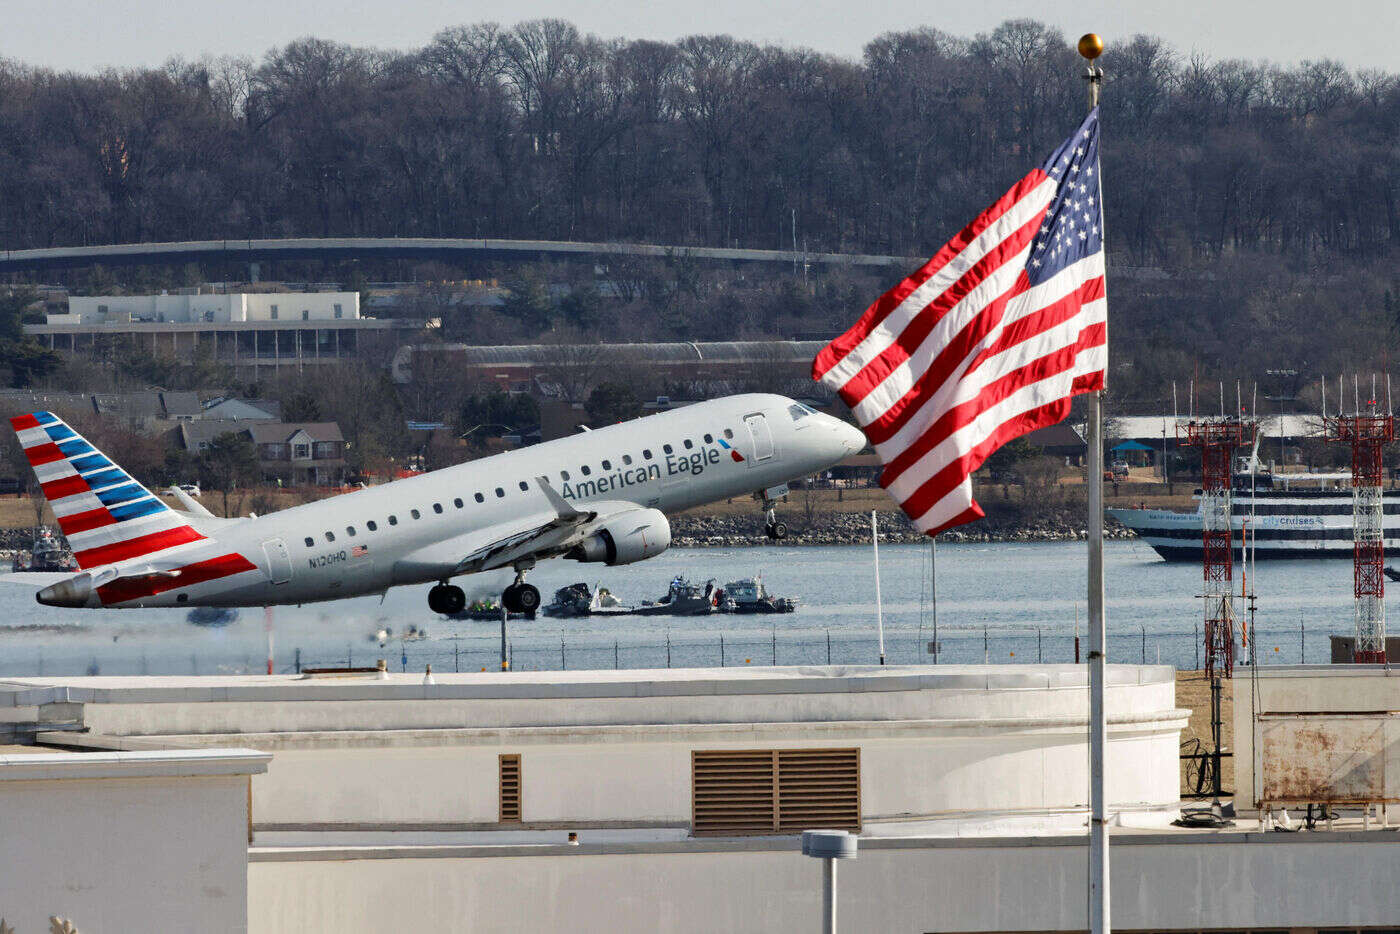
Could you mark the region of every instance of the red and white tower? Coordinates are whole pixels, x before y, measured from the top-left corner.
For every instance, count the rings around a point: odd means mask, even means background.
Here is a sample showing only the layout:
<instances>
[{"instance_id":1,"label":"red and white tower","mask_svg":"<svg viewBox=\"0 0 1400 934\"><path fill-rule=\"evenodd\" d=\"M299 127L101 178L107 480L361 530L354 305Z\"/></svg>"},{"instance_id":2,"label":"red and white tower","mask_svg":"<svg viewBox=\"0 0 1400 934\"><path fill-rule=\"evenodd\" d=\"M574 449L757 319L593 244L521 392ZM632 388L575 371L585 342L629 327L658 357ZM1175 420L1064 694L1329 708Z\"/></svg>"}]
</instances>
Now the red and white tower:
<instances>
[{"instance_id":1,"label":"red and white tower","mask_svg":"<svg viewBox=\"0 0 1400 934\"><path fill-rule=\"evenodd\" d=\"M1392 414L1379 412L1374 398L1366 404L1367 411L1323 419L1328 441L1350 444L1352 451L1352 468L1354 548L1355 642L1354 659L1355 663L1382 663L1386 662L1384 593L1383 468L1382 453L1384 446L1394 440L1394 420Z\"/></svg>"},{"instance_id":2,"label":"red and white tower","mask_svg":"<svg viewBox=\"0 0 1400 934\"><path fill-rule=\"evenodd\" d=\"M1177 424L1178 445L1197 447L1201 450L1202 478L1200 505L1203 522L1203 575L1205 672L1208 680L1219 676L1232 677L1235 643L1235 596L1233 590L1233 559L1231 513L1232 463L1234 450L1243 444L1247 426L1244 419L1233 415L1217 418L1194 418Z\"/></svg>"}]
</instances>

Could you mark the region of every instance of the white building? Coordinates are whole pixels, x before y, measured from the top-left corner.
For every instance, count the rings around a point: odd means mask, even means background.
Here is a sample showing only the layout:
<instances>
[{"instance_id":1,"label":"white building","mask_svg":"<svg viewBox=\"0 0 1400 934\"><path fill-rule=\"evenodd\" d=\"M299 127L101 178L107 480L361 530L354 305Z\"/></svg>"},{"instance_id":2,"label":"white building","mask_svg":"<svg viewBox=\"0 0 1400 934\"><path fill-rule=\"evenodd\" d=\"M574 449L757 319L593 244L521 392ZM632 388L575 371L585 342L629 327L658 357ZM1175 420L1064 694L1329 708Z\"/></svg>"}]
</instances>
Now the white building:
<instances>
[{"instance_id":1,"label":"white building","mask_svg":"<svg viewBox=\"0 0 1400 934\"><path fill-rule=\"evenodd\" d=\"M227 323L277 321L321 321L354 320L360 317L359 292L286 292L282 293L252 293L74 296L69 298L69 312L61 314L47 314L47 324L53 326L147 323Z\"/></svg>"},{"instance_id":2,"label":"white building","mask_svg":"<svg viewBox=\"0 0 1400 934\"><path fill-rule=\"evenodd\" d=\"M54 913L85 931L246 930L266 934L313 931L801 932L820 928L821 867L799 852L797 829L841 825L860 833L859 856L840 868L841 931L1068 932L1085 929L1086 668L1068 665L777 668L380 675L337 671L314 676L20 678L0 683L0 724L40 744L0 756L0 830L0 886L0 911L23 934ZM1106 757L1114 929L1138 931L1349 931L1400 928L1400 889L1392 881L1400 834L1354 815L1322 832L1264 833L1249 815L1224 829L1171 827L1179 806L1178 738L1188 712L1177 708L1171 668L1114 664L1108 668ZM1263 738L1239 751L1267 779L1273 763L1295 776L1308 761L1324 767L1308 801L1362 772L1377 778L1355 801L1385 802L1396 741L1387 711L1400 709L1400 679L1381 669L1333 675L1342 666L1237 677L1236 734ZM1295 740L1273 752L1270 719L1298 710L1316 735L1350 739L1320 757Z\"/></svg>"}]
</instances>

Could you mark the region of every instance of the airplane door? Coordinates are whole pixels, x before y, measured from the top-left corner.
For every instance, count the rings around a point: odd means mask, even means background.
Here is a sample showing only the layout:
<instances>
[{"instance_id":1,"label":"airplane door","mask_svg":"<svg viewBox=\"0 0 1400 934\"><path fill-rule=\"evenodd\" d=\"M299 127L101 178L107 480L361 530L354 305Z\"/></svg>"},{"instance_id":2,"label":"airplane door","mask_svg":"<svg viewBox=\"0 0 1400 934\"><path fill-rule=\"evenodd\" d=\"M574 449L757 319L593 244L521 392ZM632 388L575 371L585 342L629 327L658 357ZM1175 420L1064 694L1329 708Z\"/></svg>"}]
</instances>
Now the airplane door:
<instances>
[{"instance_id":1,"label":"airplane door","mask_svg":"<svg viewBox=\"0 0 1400 934\"><path fill-rule=\"evenodd\" d=\"M280 539L264 541L262 546L268 563L268 570L272 584L283 584L289 581L292 573L291 563L288 551L284 541Z\"/></svg>"},{"instance_id":2,"label":"airplane door","mask_svg":"<svg viewBox=\"0 0 1400 934\"><path fill-rule=\"evenodd\" d=\"M752 441L753 455L750 459L750 466L771 459L774 454L774 446L770 430L764 415L760 413L746 416L744 420Z\"/></svg>"}]
</instances>

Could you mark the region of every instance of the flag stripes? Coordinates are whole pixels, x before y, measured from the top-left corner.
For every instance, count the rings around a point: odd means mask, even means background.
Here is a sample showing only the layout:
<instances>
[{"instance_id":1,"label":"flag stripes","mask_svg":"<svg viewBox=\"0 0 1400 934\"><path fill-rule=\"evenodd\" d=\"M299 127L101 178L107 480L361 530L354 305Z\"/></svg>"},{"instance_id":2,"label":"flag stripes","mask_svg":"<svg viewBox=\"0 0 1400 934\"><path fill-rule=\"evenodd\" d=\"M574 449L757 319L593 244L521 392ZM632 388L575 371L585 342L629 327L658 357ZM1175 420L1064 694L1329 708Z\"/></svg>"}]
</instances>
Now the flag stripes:
<instances>
[{"instance_id":1,"label":"flag stripes","mask_svg":"<svg viewBox=\"0 0 1400 934\"><path fill-rule=\"evenodd\" d=\"M930 534L984 515L971 493L971 475L1002 443L1067 417L1073 394L1102 389L1107 347L1102 215L1098 184L1098 110L1043 165L1031 171L920 268L870 306L857 324L822 350L813 362L813 377L841 394L886 467L880 480L918 528Z\"/></svg>"}]
</instances>

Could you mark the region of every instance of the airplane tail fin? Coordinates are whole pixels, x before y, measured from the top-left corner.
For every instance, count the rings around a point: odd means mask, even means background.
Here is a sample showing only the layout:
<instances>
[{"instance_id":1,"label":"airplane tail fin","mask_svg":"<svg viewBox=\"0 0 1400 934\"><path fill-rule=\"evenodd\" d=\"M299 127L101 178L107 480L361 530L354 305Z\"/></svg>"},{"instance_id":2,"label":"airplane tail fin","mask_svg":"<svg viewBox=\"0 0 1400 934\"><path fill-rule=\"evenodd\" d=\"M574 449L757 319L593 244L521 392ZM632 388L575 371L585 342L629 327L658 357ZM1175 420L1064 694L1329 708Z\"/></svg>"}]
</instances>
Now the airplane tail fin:
<instances>
[{"instance_id":1,"label":"airplane tail fin","mask_svg":"<svg viewBox=\"0 0 1400 934\"><path fill-rule=\"evenodd\" d=\"M26 456L81 569L86 570L103 565L155 554L206 538L201 533L54 414L37 412L10 418Z\"/></svg>"}]
</instances>

